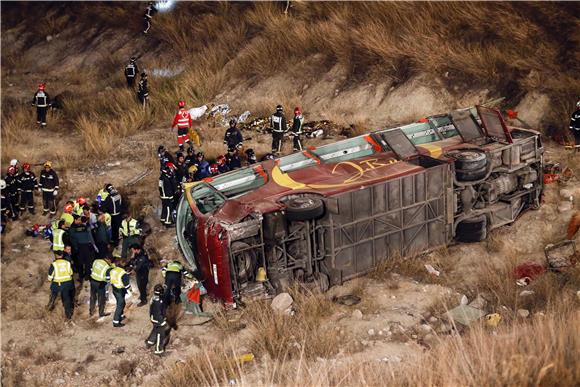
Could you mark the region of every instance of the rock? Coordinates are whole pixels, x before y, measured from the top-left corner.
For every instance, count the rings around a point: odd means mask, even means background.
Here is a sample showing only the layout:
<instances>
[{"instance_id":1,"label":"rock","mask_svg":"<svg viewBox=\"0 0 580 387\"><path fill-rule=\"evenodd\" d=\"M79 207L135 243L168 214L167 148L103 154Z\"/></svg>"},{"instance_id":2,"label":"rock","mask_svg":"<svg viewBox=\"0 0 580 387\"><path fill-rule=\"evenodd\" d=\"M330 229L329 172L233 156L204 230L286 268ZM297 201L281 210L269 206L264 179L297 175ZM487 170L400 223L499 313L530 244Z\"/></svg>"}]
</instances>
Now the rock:
<instances>
[{"instance_id":1,"label":"rock","mask_svg":"<svg viewBox=\"0 0 580 387\"><path fill-rule=\"evenodd\" d=\"M53 36L52 35L48 35L47 37L46 35L46 41L49 42L52 40L53 40Z\"/></svg>"},{"instance_id":2,"label":"rock","mask_svg":"<svg viewBox=\"0 0 580 387\"><path fill-rule=\"evenodd\" d=\"M525 318L529 316L530 314L529 310L525 309L519 309L518 308L517 313L520 317Z\"/></svg>"},{"instance_id":3,"label":"rock","mask_svg":"<svg viewBox=\"0 0 580 387\"><path fill-rule=\"evenodd\" d=\"M567 212L573 209L573 203L569 201L561 201L559 205L558 206L558 211L562 213L563 212Z\"/></svg>"},{"instance_id":4,"label":"rock","mask_svg":"<svg viewBox=\"0 0 580 387\"><path fill-rule=\"evenodd\" d=\"M421 324L419 327L420 332L423 332L421 333L426 334L432 331L432 327L430 325L426 324Z\"/></svg>"},{"instance_id":5,"label":"rock","mask_svg":"<svg viewBox=\"0 0 580 387\"><path fill-rule=\"evenodd\" d=\"M442 323L436 330L437 333L441 333L444 334L449 332L453 329L452 328L450 325L443 323Z\"/></svg>"},{"instance_id":6,"label":"rock","mask_svg":"<svg viewBox=\"0 0 580 387\"><path fill-rule=\"evenodd\" d=\"M466 295L462 295L460 299L460 305L466 305L470 302L469 301Z\"/></svg>"},{"instance_id":7,"label":"rock","mask_svg":"<svg viewBox=\"0 0 580 387\"><path fill-rule=\"evenodd\" d=\"M119 346L121 347L115 347L117 348L113 349L112 353L115 354L120 354L125 352L125 347L123 346Z\"/></svg>"},{"instance_id":8,"label":"rock","mask_svg":"<svg viewBox=\"0 0 580 387\"><path fill-rule=\"evenodd\" d=\"M371 328L371 330L370 328L367 332L369 336L374 336L375 334L375 330Z\"/></svg>"},{"instance_id":9,"label":"rock","mask_svg":"<svg viewBox=\"0 0 580 387\"><path fill-rule=\"evenodd\" d=\"M428 322L432 324L437 322L439 320L436 317L432 316L430 318L429 316Z\"/></svg>"},{"instance_id":10,"label":"rock","mask_svg":"<svg viewBox=\"0 0 580 387\"><path fill-rule=\"evenodd\" d=\"M56 379L55 382L55 384L65 384L65 380L63 379Z\"/></svg>"},{"instance_id":11,"label":"rock","mask_svg":"<svg viewBox=\"0 0 580 387\"><path fill-rule=\"evenodd\" d=\"M523 290L523 291L519 293L519 294L520 297L524 297L529 296L534 294L535 292L531 290Z\"/></svg>"},{"instance_id":12,"label":"rock","mask_svg":"<svg viewBox=\"0 0 580 387\"><path fill-rule=\"evenodd\" d=\"M426 344L430 347L432 347L436 344L437 340L435 335L428 333L430 334L425 335L425 336L423 339L425 343Z\"/></svg>"},{"instance_id":13,"label":"rock","mask_svg":"<svg viewBox=\"0 0 580 387\"><path fill-rule=\"evenodd\" d=\"M284 292L277 295L272 301L271 305L272 309L276 311L277 312L288 314L290 313L292 304L293 304L293 300L290 294Z\"/></svg>"},{"instance_id":14,"label":"rock","mask_svg":"<svg viewBox=\"0 0 580 387\"><path fill-rule=\"evenodd\" d=\"M357 309L356 309L352 312L352 316L354 319L361 320L363 316L363 315L361 311Z\"/></svg>"},{"instance_id":15,"label":"rock","mask_svg":"<svg viewBox=\"0 0 580 387\"><path fill-rule=\"evenodd\" d=\"M559 193L562 201L568 201L573 202L574 198L574 193L572 190L564 188L562 188Z\"/></svg>"}]
</instances>

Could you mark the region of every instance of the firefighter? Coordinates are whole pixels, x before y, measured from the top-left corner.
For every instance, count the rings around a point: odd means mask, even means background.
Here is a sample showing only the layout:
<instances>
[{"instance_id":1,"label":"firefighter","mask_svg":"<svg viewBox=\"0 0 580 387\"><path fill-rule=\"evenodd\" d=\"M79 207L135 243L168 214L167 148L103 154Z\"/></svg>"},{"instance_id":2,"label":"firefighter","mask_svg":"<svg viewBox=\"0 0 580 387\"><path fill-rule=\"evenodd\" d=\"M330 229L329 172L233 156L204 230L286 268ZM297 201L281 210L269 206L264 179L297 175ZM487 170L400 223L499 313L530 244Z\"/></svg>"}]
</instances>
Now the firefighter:
<instances>
[{"instance_id":1,"label":"firefighter","mask_svg":"<svg viewBox=\"0 0 580 387\"><path fill-rule=\"evenodd\" d=\"M137 220L132 218L131 213L126 213L121 223L120 229L120 233L123 238L122 247L121 258L126 260L128 250L131 245L141 243L141 230L139 224Z\"/></svg>"},{"instance_id":2,"label":"firefighter","mask_svg":"<svg viewBox=\"0 0 580 387\"><path fill-rule=\"evenodd\" d=\"M211 163L209 169L212 176L217 176L219 173L219 167L217 163Z\"/></svg>"},{"instance_id":3,"label":"firefighter","mask_svg":"<svg viewBox=\"0 0 580 387\"><path fill-rule=\"evenodd\" d=\"M229 169L230 170L238 169L242 167L241 159L239 155L238 149L233 149L226 154L226 162Z\"/></svg>"},{"instance_id":4,"label":"firefighter","mask_svg":"<svg viewBox=\"0 0 580 387\"><path fill-rule=\"evenodd\" d=\"M73 224L74 220L74 216L72 214L74 205L72 201L68 201L63 208L63 213L60 218L60 219L65 221L66 226L69 227Z\"/></svg>"},{"instance_id":5,"label":"firefighter","mask_svg":"<svg viewBox=\"0 0 580 387\"><path fill-rule=\"evenodd\" d=\"M48 308L51 312L55 306L56 299L60 293L63 304L66 318L70 320L73 316L75 289L73 279L73 270L70 261L67 260L61 257L57 257L50 265L48 271L48 279L51 283L50 289L51 293L50 299L48 304Z\"/></svg>"},{"instance_id":6,"label":"firefighter","mask_svg":"<svg viewBox=\"0 0 580 387\"><path fill-rule=\"evenodd\" d=\"M177 160L175 164L176 170L175 172L176 176L176 180L178 184L178 190L180 187L180 183L184 182L186 181L187 171L187 165L185 159L185 158L182 152L177 152L176 157Z\"/></svg>"},{"instance_id":7,"label":"firefighter","mask_svg":"<svg viewBox=\"0 0 580 387\"><path fill-rule=\"evenodd\" d=\"M165 279L165 286L166 290L165 295L165 300L168 307L173 301L178 305L181 301L180 297L181 293L182 277L184 276L187 278L192 279L193 275L186 270L178 260L171 260L162 269L162 275Z\"/></svg>"},{"instance_id":8,"label":"firefighter","mask_svg":"<svg viewBox=\"0 0 580 387\"><path fill-rule=\"evenodd\" d=\"M175 164L175 160L171 154L163 145L159 145L157 153L158 153L158 156L160 164L160 170L164 168L166 164L166 163L170 162L174 164Z\"/></svg>"},{"instance_id":9,"label":"firefighter","mask_svg":"<svg viewBox=\"0 0 580 387\"><path fill-rule=\"evenodd\" d=\"M241 149L243 145L243 138L242 134L236 126L238 122L234 119L229 120L229 127L226 131L224 137L224 143L227 147L228 152L232 152L232 151L237 149Z\"/></svg>"},{"instance_id":10,"label":"firefighter","mask_svg":"<svg viewBox=\"0 0 580 387\"><path fill-rule=\"evenodd\" d=\"M28 163L23 163L23 173L19 175L19 180L18 184L20 192L20 212L24 212L27 208L30 214L35 214L34 205L34 191L38 186L36 175L31 171L31 165Z\"/></svg>"},{"instance_id":11,"label":"firefighter","mask_svg":"<svg viewBox=\"0 0 580 387\"><path fill-rule=\"evenodd\" d=\"M50 212L51 216L56 214L56 198L58 194L59 186L59 179L57 174L52 168L52 161L46 161L43 165L43 169L40 175L38 186L42 193L43 201L43 214L46 215Z\"/></svg>"},{"instance_id":12,"label":"firefighter","mask_svg":"<svg viewBox=\"0 0 580 387\"><path fill-rule=\"evenodd\" d=\"M72 249L73 264L78 275L80 284L89 279L96 248L92 234L87 223L86 217L82 216L74 216L74 221L69 229L69 233Z\"/></svg>"},{"instance_id":13,"label":"firefighter","mask_svg":"<svg viewBox=\"0 0 580 387\"><path fill-rule=\"evenodd\" d=\"M202 152L198 152L196 156L196 161L197 171L195 176L195 180L198 181L210 176L211 176L211 174L209 170L209 163L205 158L203 153Z\"/></svg>"},{"instance_id":14,"label":"firefighter","mask_svg":"<svg viewBox=\"0 0 580 387\"><path fill-rule=\"evenodd\" d=\"M32 101L32 105L37 107L37 124L40 124L42 126L46 126L46 117L48 108L50 105L50 99L48 93L45 92L45 83L40 83L37 91L34 95Z\"/></svg>"},{"instance_id":15,"label":"firefighter","mask_svg":"<svg viewBox=\"0 0 580 387\"><path fill-rule=\"evenodd\" d=\"M168 161L165 166L161 171L159 179L159 193L161 201L162 210L160 219L166 228L171 228L173 225L174 196L176 195L176 186L174 170L174 164Z\"/></svg>"},{"instance_id":16,"label":"firefighter","mask_svg":"<svg viewBox=\"0 0 580 387\"><path fill-rule=\"evenodd\" d=\"M194 165L196 161L196 157L194 148L193 146L189 146L187 149L187 154L185 158L185 162L188 169L191 165Z\"/></svg>"},{"instance_id":17,"label":"firefighter","mask_svg":"<svg viewBox=\"0 0 580 387\"><path fill-rule=\"evenodd\" d=\"M95 260L92 265L90 279L90 293L89 316L93 316L95 311L96 304L98 304L99 317L104 317L110 315L110 313L105 313L106 297L106 288L107 284L110 280L110 272L113 268L109 257L103 257Z\"/></svg>"},{"instance_id":18,"label":"firefighter","mask_svg":"<svg viewBox=\"0 0 580 387\"><path fill-rule=\"evenodd\" d=\"M66 223L64 220L61 219L56 221L56 229L52 229L52 249L55 256L62 256L64 251L65 245L70 245L70 239Z\"/></svg>"},{"instance_id":19,"label":"firefighter","mask_svg":"<svg viewBox=\"0 0 580 387\"><path fill-rule=\"evenodd\" d=\"M218 169L219 173L224 173L229 171L231 169L229 169L226 157L224 155L220 155L216 160L216 164L218 165Z\"/></svg>"},{"instance_id":20,"label":"firefighter","mask_svg":"<svg viewBox=\"0 0 580 387\"><path fill-rule=\"evenodd\" d=\"M155 6L153 2L149 2L144 14L144 29L143 34L147 35L151 27L151 24L152 18L158 11Z\"/></svg>"},{"instance_id":21,"label":"firefighter","mask_svg":"<svg viewBox=\"0 0 580 387\"><path fill-rule=\"evenodd\" d=\"M112 284L113 294L116 300L116 307L113 318L113 327L123 327L125 324L121 321L124 319L125 297L126 294L131 294L131 288L129 275L124 268L116 266L109 271L111 286Z\"/></svg>"},{"instance_id":22,"label":"firefighter","mask_svg":"<svg viewBox=\"0 0 580 387\"><path fill-rule=\"evenodd\" d=\"M97 200L104 211L110 215L111 219L111 243L116 246L119 241L119 231L122 220L121 210L122 204L122 197L111 183L106 183L101 191L100 190L97 196Z\"/></svg>"},{"instance_id":23,"label":"firefighter","mask_svg":"<svg viewBox=\"0 0 580 387\"><path fill-rule=\"evenodd\" d=\"M11 213L11 217L13 220L17 220L19 216L19 209L20 195L18 175L16 173L16 168L13 166L9 166L7 172L7 176L5 177L6 189L9 205L9 209Z\"/></svg>"},{"instance_id":24,"label":"firefighter","mask_svg":"<svg viewBox=\"0 0 580 387\"><path fill-rule=\"evenodd\" d=\"M277 154L281 152L284 134L287 130L286 118L283 113L283 107L277 104L276 111L270 118L270 123L272 131L272 153Z\"/></svg>"},{"instance_id":25,"label":"firefighter","mask_svg":"<svg viewBox=\"0 0 580 387\"><path fill-rule=\"evenodd\" d=\"M140 244L134 244L130 246L133 253L133 258L129 264L130 267L135 271L136 275L136 280L140 295L140 303L136 306L140 307L147 304L147 288L149 277L149 271L154 265Z\"/></svg>"},{"instance_id":26,"label":"firefighter","mask_svg":"<svg viewBox=\"0 0 580 387\"><path fill-rule=\"evenodd\" d=\"M148 75L144 72L141 73L141 78L138 84L138 87L137 96L144 108L149 98L148 80L147 76Z\"/></svg>"},{"instance_id":27,"label":"firefighter","mask_svg":"<svg viewBox=\"0 0 580 387\"><path fill-rule=\"evenodd\" d=\"M249 165L251 165L257 163L257 158L253 149L251 148L245 151L246 158Z\"/></svg>"},{"instance_id":28,"label":"firefighter","mask_svg":"<svg viewBox=\"0 0 580 387\"><path fill-rule=\"evenodd\" d=\"M304 120L300 107L295 107L294 111L294 115L293 124L291 130L291 134L293 138L293 151L301 151L303 150L301 138L303 131L302 131Z\"/></svg>"},{"instance_id":29,"label":"firefighter","mask_svg":"<svg viewBox=\"0 0 580 387\"><path fill-rule=\"evenodd\" d=\"M179 101L178 106L179 109L175 115L172 124L171 130L177 127L177 140L180 151L184 151L184 142L191 146L191 142L188 135L189 130L193 123L191 116L189 112L185 107L185 101Z\"/></svg>"},{"instance_id":30,"label":"firefighter","mask_svg":"<svg viewBox=\"0 0 580 387\"><path fill-rule=\"evenodd\" d=\"M5 233L6 225L7 225L8 213L8 201L4 194L4 192L6 189L6 183L4 179L1 179L0 182L0 207L1 205L0 214L0 233Z\"/></svg>"},{"instance_id":31,"label":"firefighter","mask_svg":"<svg viewBox=\"0 0 580 387\"><path fill-rule=\"evenodd\" d=\"M162 285L158 284L154 288L154 295L150 307L150 320L153 325L151 332L146 342L147 348L154 347L154 353L158 355L163 354L169 341L171 327L169 325L166 319L166 315L167 305L164 301L164 290Z\"/></svg>"},{"instance_id":32,"label":"firefighter","mask_svg":"<svg viewBox=\"0 0 580 387\"><path fill-rule=\"evenodd\" d=\"M135 81L137 74L139 74L139 70L137 65L136 63L136 59L133 55L133 57L131 57L129 62L125 67L124 72L128 87L132 88L133 89Z\"/></svg>"},{"instance_id":33,"label":"firefighter","mask_svg":"<svg viewBox=\"0 0 580 387\"><path fill-rule=\"evenodd\" d=\"M109 227L107 224L107 220L106 213L100 211L97 216L97 220L95 229L93 230L94 234L95 242L97 249L97 258L103 259L109 255L110 251L111 235Z\"/></svg>"},{"instance_id":34,"label":"firefighter","mask_svg":"<svg viewBox=\"0 0 580 387\"><path fill-rule=\"evenodd\" d=\"M78 197L73 203L73 215L81 216L85 215L83 213L83 209L86 204L87 204L87 200L83 197Z\"/></svg>"},{"instance_id":35,"label":"firefighter","mask_svg":"<svg viewBox=\"0 0 580 387\"><path fill-rule=\"evenodd\" d=\"M187 182L194 182L195 180L195 175L197 172L197 165L193 164L195 165L190 165L188 168Z\"/></svg>"},{"instance_id":36,"label":"firefighter","mask_svg":"<svg viewBox=\"0 0 580 387\"><path fill-rule=\"evenodd\" d=\"M569 128L573 135L575 140L575 145L580 145L580 102L579 100L576 104L576 109L571 116Z\"/></svg>"}]
</instances>

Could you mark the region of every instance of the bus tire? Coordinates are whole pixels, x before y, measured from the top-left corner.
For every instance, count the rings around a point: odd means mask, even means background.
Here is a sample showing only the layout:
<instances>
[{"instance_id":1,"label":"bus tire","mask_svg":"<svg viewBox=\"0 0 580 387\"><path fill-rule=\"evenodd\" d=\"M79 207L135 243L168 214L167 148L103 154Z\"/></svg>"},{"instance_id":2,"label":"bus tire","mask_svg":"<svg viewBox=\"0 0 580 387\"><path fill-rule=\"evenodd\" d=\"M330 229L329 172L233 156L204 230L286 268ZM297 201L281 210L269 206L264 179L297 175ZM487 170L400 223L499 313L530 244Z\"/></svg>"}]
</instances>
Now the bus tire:
<instances>
[{"instance_id":1,"label":"bus tire","mask_svg":"<svg viewBox=\"0 0 580 387\"><path fill-rule=\"evenodd\" d=\"M324 215L324 203L321 199L312 197L298 197L292 199L287 203L286 214L286 218L291 221L303 221L317 219Z\"/></svg>"},{"instance_id":2,"label":"bus tire","mask_svg":"<svg viewBox=\"0 0 580 387\"><path fill-rule=\"evenodd\" d=\"M240 283L248 282L253 279L257 260L256 255L254 250L246 250L251 246L244 242L238 241L234 241L231 245L231 250L236 266L236 274Z\"/></svg>"},{"instance_id":3,"label":"bus tire","mask_svg":"<svg viewBox=\"0 0 580 387\"><path fill-rule=\"evenodd\" d=\"M483 179L487 175L487 171L486 166L477 170L467 170L455 169L455 175L458 182L463 182L477 181Z\"/></svg>"},{"instance_id":4,"label":"bus tire","mask_svg":"<svg viewBox=\"0 0 580 387\"><path fill-rule=\"evenodd\" d=\"M487 219L485 215L481 215L475 217L466 219L462 221L457 225L455 237L459 242L470 243L484 241L487 237Z\"/></svg>"},{"instance_id":5,"label":"bus tire","mask_svg":"<svg viewBox=\"0 0 580 387\"><path fill-rule=\"evenodd\" d=\"M455 167L457 170L470 171L484 169L487 165L487 157L485 153L481 151L477 150L461 150L452 154L455 159Z\"/></svg>"}]
</instances>

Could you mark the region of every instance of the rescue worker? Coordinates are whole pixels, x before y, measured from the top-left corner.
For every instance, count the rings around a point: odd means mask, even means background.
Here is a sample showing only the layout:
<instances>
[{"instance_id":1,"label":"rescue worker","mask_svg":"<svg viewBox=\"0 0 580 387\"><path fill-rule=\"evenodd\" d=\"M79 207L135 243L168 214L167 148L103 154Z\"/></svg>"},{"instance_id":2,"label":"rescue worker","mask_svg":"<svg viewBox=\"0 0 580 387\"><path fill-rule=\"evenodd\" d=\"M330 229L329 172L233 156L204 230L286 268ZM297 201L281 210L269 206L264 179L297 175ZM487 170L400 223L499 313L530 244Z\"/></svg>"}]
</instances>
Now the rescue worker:
<instances>
[{"instance_id":1,"label":"rescue worker","mask_svg":"<svg viewBox=\"0 0 580 387\"><path fill-rule=\"evenodd\" d=\"M166 163L170 162L174 164L175 164L175 160L171 154L163 145L159 145L157 153L158 153L158 156L160 164L160 170L164 168L166 164Z\"/></svg>"},{"instance_id":2,"label":"rescue worker","mask_svg":"<svg viewBox=\"0 0 580 387\"><path fill-rule=\"evenodd\" d=\"M159 193L162 207L160 220L166 228L172 227L174 222L173 218L174 202L174 198L176 194L176 184L173 163L167 162L164 167L160 172L159 183Z\"/></svg>"},{"instance_id":3,"label":"rescue worker","mask_svg":"<svg viewBox=\"0 0 580 387\"><path fill-rule=\"evenodd\" d=\"M130 267L135 271L136 275L136 280L140 295L140 303L136 306L140 307L147 304L147 289L149 277L149 271L153 266L153 264L144 250L140 244L134 244L130 247L133 253L133 258L129 264Z\"/></svg>"},{"instance_id":4,"label":"rescue worker","mask_svg":"<svg viewBox=\"0 0 580 387\"><path fill-rule=\"evenodd\" d=\"M67 229L66 222L62 219L57 221L57 228L52 230L52 249L55 256L62 256L66 244L70 246L70 238Z\"/></svg>"},{"instance_id":5,"label":"rescue worker","mask_svg":"<svg viewBox=\"0 0 580 387\"><path fill-rule=\"evenodd\" d=\"M165 279L165 300L168 307L174 301L178 305L181 301L180 297L181 293L182 277L184 276L187 278L192 279L193 275L186 270L178 260L171 260L162 269L162 275Z\"/></svg>"},{"instance_id":6,"label":"rescue worker","mask_svg":"<svg viewBox=\"0 0 580 387\"><path fill-rule=\"evenodd\" d=\"M158 284L154 288L154 295L150 307L150 320L153 325L151 332L146 342L147 348L154 347L154 353L158 355L163 354L169 341L171 327L169 325L166 319L166 315L167 305L164 301L164 290L162 285Z\"/></svg>"},{"instance_id":7,"label":"rescue worker","mask_svg":"<svg viewBox=\"0 0 580 387\"><path fill-rule=\"evenodd\" d=\"M576 104L576 109L571 116L569 128L573 135L575 140L575 145L580 145L580 102L579 100Z\"/></svg>"},{"instance_id":8,"label":"rescue worker","mask_svg":"<svg viewBox=\"0 0 580 387\"><path fill-rule=\"evenodd\" d=\"M7 172L5 179L6 187L6 191L9 203L11 213L11 217L13 220L17 220L19 216L19 209L20 195L18 175L16 173L16 168L13 166L9 166Z\"/></svg>"},{"instance_id":9,"label":"rescue worker","mask_svg":"<svg viewBox=\"0 0 580 387\"><path fill-rule=\"evenodd\" d=\"M136 59L133 55L133 57L131 57L129 62L125 67L124 72L128 87L132 88L133 89L135 81L135 79L139 73L139 71L138 67L136 63Z\"/></svg>"},{"instance_id":10,"label":"rescue worker","mask_svg":"<svg viewBox=\"0 0 580 387\"><path fill-rule=\"evenodd\" d=\"M43 169L40 175L38 186L42 192L43 202L43 214L45 215L49 213L49 211L51 215L56 215L56 198L58 194L59 186L59 179L57 174L52 168L52 161L46 161L43 165Z\"/></svg>"},{"instance_id":11,"label":"rescue worker","mask_svg":"<svg viewBox=\"0 0 580 387\"><path fill-rule=\"evenodd\" d=\"M91 231L95 230L97 226L97 220L96 207L97 203L93 203L92 207L87 204L85 204L82 208L82 215L86 217L87 218L89 227Z\"/></svg>"},{"instance_id":12,"label":"rescue worker","mask_svg":"<svg viewBox=\"0 0 580 387\"><path fill-rule=\"evenodd\" d=\"M185 158L182 152L177 152L176 159L177 157L177 162L175 165L175 172L176 192L174 196L174 208L177 208L180 199L183 192L182 183L187 182L187 167L185 162Z\"/></svg>"},{"instance_id":13,"label":"rescue worker","mask_svg":"<svg viewBox=\"0 0 580 387\"><path fill-rule=\"evenodd\" d=\"M188 169L187 182L194 182L195 180L195 175L197 172L197 165L194 164L194 165L189 166Z\"/></svg>"},{"instance_id":14,"label":"rescue worker","mask_svg":"<svg viewBox=\"0 0 580 387\"><path fill-rule=\"evenodd\" d=\"M151 27L151 24L152 18L158 11L155 6L153 2L149 2L144 14L144 29L143 34L147 35Z\"/></svg>"},{"instance_id":15,"label":"rescue worker","mask_svg":"<svg viewBox=\"0 0 580 387\"><path fill-rule=\"evenodd\" d=\"M149 98L148 81L147 74L144 72L141 73L141 78L138 84L138 87L137 96L144 108Z\"/></svg>"},{"instance_id":16,"label":"rescue worker","mask_svg":"<svg viewBox=\"0 0 580 387\"><path fill-rule=\"evenodd\" d=\"M229 171L230 170L227 164L227 161L225 156L223 155L219 155L216 160L216 164L218 165L218 169L219 173L224 173Z\"/></svg>"},{"instance_id":17,"label":"rescue worker","mask_svg":"<svg viewBox=\"0 0 580 387\"><path fill-rule=\"evenodd\" d=\"M8 216L8 201L4 194L4 192L6 188L6 183L4 179L0 179L0 207L1 205L0 212L0 233L4 234L6 228Z\"/></svg>"},{"instance_id":18,"label":"rescue worker","mask_svg":"<svg viewBox=\"0 0 580 387\"><path fill-rule=\"evenodd\" d=\"M286 118L283 113L283 107L277 104L276 111L270 118L270 123L272 131L272 153L277 154L281 153L284 134L287 130Z\"/></svg>"},{"instance_id":19,"label":"rescue worker","mask_svg":"<svg viewBox=\"0 0 580 387\"><path fill-rule=\"evenodd\" d=\"M249 165L251 165L257 163L257 159L254 150L251 148L245 151L246 158Z\"/></svg>"},{"instance_id":20,"label":"rescue worker","mask_svg":"<svg viewBox=\"0 0 580 387\"><path fill-rule=\"evenodd\" d=\"M83 197L79 197L72 203L74 203L73 208L73 215L81 216L85 215L83 213L83 207L87 204L87 200Z\"/></svg>"},{"instance_id":21,"label":"rescue worker","mask_svg":"<svg viewBox=\"0 0 580 387\"><path fill-rule=\"evenodd\" d=\"M96 304L98 304L99 317L104 317L110 315L110 313L105 313L106 299L106 288L107 284L110 280L110 272L113 268L109 257L102 257L104 258L99 258L94 261L91 268L90 283L90 293L89 316L93 316L95 311Z\"/></svg>"},{"instance_id":22,"label":"rescue worker","mask_svg":"<svg viewBox=\"0 0 580 387\"><path fill-rule=\"evenodd\" d=\"M193 146L189 146L186 152L185 163L187 167L188 168L196 162L196 158L195 151Z\"/></svg>"},{"instance_id":23,"label":"rescue worker","mask_svg":"<svg viewBox=\"0 0 580 387\"><path fill-rule=\"evenodd\" d=\"M172 130L177 128L177 141L180 151L184 151L184 142L191 146L191 142L188 135L189 130L193 123L191 116L189 112L185 107L185 101L179 101L178 106L179 109L174 117L171 128Z\"/></svg>"},{"instance_id":24,"label":"rescue worker","mask_svg":"<svg viewBox=\"0 0 580 387\"><path fill-rule=\"evenodd\" d=\"M50 99L48 93L45 92L45 83L40 83L38 89L34 95L32 101L32 105L37 107L37 124L40 124L42 126L46 126L46 117L48 108L50 105Z\"/></svg>"},{"instance_id":25,"label":"rescue worker","mask_svg":"<svg viewBox=\"0 0 580 387\"><path fill-rule=\"evenodd\" d=\"M291 134L293 138L293 151L302 151L303 149L301 138L303 131L302 131L304 120L300 107L295 107L294 111L294 115L293 124L291 130Z\"/></svg>"},{"instance_id":26,"label":"rescue worker","mask_svg":"<svg viewBox=\"0 0 580 387\"><path fill-rule=\"evenodd\" d=\"M209 169L212 176L217 176L219 173L219 168L217 163L211 163Z\"/></svg>"},{"instance_id":27,"label":"rescue worker","mask_svg":"<svg viewBox=\"0 0 580 387\"><path fill-rule=\"evenodd\" d=\"M238 169L242 167L241 158L239 157L239 153L237 149L233 149L232 151L228 151L226 155L226 162L229 169L230 170Z\"/></svg>"},{"instance_id":28,"label":"rescue worker","mask_svg":"<svg viewBox=\"0 0 580 387\"><path fill-rule=\"evenodd\" d=\"M73 223L74 221L74 217L72 214L74 205L72 201L68 201L65 205L63 209L63 213L60 218L60 219L65 221L66 227L70 227Z\"/></svg>"},{"instance_id":29,"label":"rescue worker","mask_svg":"<svg viewBox=\"0 0 580 387\"><path fill-rule=\"evenodd\" d=\"M227 147L227 151L230 152L237 149L241 149L243 146L243 138L242 134L236 126L238 122L234 119L229 120L229 127L226 131L224 137L224 143Z\"/></svg>"},{"instance_id":30,"label":"rescue worker","mask_svg":"<svg viewBox=\"0 0 580 387\"><path fill-rule=\"evenodd\" d=\"M34 205L34 191L38 186L36 175L31 171L31 165L28 163L23 163L23 172L24 173L20 174L18 184L20 192L20 212L24 212L27 208L30 214L35 214Z\"/></svg>"},{"instance_id":31,"label":"rescue worker","mask_svg":"<svg viewBox=\"0 0 580 387\"><path fill-rule=\"evenodd\" d=\"M125 324L121 321L125 318L124 314L125 302L125 295L131 291L130 279L129 275L124 268L118 266L112 268L109 272L113 294L116 300L116 307L113 318L113 327L123 327Z\"/></svg>"},{"instance_id":32,"label":"rescue worker","mask_svg":"<svg viewBox=\"0 0 580 387\"><path fill-rule=\"evenodd\" d=\"M210 176L211 176L211 172L209 170L209 162L205 160L204 154L202 152L198 152L196 156L196 161L197 171L195 176L195 180L198 181Z\"/></svg>"},{"instance_id":33,"label":"rescue worker","mask_svg":"<svg viewBox=\"0 0 580 387\"><path fill-rule=\"evenodd\" d=\"M131 245L141 243L141 230L139 224L137 220L132 218L131 213L126 213L121 223L120 232L123 239L122 246L121 258L126 260L128 250Z\"/></svg>"},{"instance_id":34,"label":"rescue worker","mask_svg":"<svg viewBox=\"0 0 580 387\"><path fill-rule=\"evenodd\" d=\"M82 216L75 216L73 224L69 227L69 233L72 249L73 264L78 275L80 284L89 279L96 248L92 234L87 223L86 217Z\"/></svg>"},{"instance_id":35,"label":"rescue worker","mask_svg":"<svg viewBox=\"0 0 580 387\"><path fill-rule=\"evenodd\" d=\"M97 217L97 221L96 226L93 232L94 232L95 243L97 248L97 258L103 259L109 255L110 251L111 236L109 228L107 222L106 213L101 211Z\"/></svg>"},{"instance_id":36,"label":"rescue worker","mask_svg":"<svg viewBox=\"0 0 580 387\"><path fill-rule=\"evenodd\" d=\"M66 317L69 321L73 316L75 289L73 279L73 270L70 261L67 260L61 257L57 257L50 265L48 271L48 279L51 283L50 289L51 293L50 299L48 305L48 310L52 311L55 306L56 299L60 293Z\"/></svg>"},{"instance_id":37,"label":"rescue worker","mask_svg":"<svg viewBox=\"0 0 580 387\"><path fill-rule=\"evenodd\" d=\"M103 189L98 193L97 200L104 211L111 216L111 241L113 245L117 245L119 241L119 231L122 220L121 208L122 206L122 197L111 183L106 183Z\"/></svg>"}]
</instances>

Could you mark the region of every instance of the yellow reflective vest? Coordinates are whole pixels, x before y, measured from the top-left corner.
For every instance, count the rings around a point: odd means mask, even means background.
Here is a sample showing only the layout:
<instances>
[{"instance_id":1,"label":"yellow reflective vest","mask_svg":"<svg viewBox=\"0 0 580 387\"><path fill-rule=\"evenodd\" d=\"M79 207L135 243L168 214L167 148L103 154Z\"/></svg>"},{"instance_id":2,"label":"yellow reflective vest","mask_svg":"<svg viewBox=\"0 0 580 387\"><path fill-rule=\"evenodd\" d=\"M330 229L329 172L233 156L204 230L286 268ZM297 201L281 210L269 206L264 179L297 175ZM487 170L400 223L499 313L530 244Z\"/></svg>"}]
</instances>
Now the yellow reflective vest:
<instances>
[{"instance_id":1,"label":"yellow reflective vest","mask_svg":"<svg viewBox=\"0 0 580 387\"><path fill-rule=\"evenodd\" d=\"M111 215L108 213L104 213L105 225L106 225L108 229L110 229L112 224L111 221Z\"/></svg>"},{"instance_id":2,"label":"yellow reflective vest","mask_svg":"<svg viewBox=\"0 0 580 387\"><path fill-rule=\"evenodd\" d=\"M60 219L64 220L66 225L70 227L74 221L74 218L72 214L67 213L63 213Z\"/></svg>"},{"instance_id":3,"label":"yellow reflective vest","mask_svg":"<svg viewBox=\"0 0 580 387\"><path fill-rule=\"evenodd\" d=\"M104 282L108 281L107 272L111 267L104 259L96 259L93 263L91 270L91 278L95 280L96 281Z\"/></svg>"},{"instance_id":4,"label":"yellow reflective vest","mask_svg":"<svg viewBox=\"0 0 580 387\"><path fill-rule=\"evenodd\" d=\"M53 268L53 272L48 276L48 280L52 282L60 283L70 281L72 281L73 276L73 272L72 267L70 262L64 259L56 259L52 264Z\"/></svg>"},{"instance_id":5,"label":"yellow reflective vest","mask_svg":"<svg viewBox=\"0 0 580 387\"><path fill-rule=\"evenodd\" d=\"M140 235L140 231L138 227L138 223L136 219L131 219L128 223L126 218L121 223L120 231L122 235L122 236L127 237L129 236Z\"/></svg>"},{"instance_id":6,"label":"yellow reflective vest","mask_svg":"<svg viewBox=\"0 0 580 387\"><path fill-rule=\"evenodd\" d=\"M130 287L131 286L126 286L123 284L123 280L122 280L124 275L127 274L125 270L124 269L119 267L116 267L110 270L110 282L112 286L118 289L122 289Z\"/></svg>"},{"instance_id":7,"label":"yellow reflective vest","mask_svg":"<svg viewBox=\"0 0 580 387\"><path fill-rule=\"evenodd\" d=\"M55 229L57 230L53 230L53 245L52 247L53 251L63 251L64 249L64 243L63 238L65 231L61 229Z\"/></svg>"}]
</instances>

